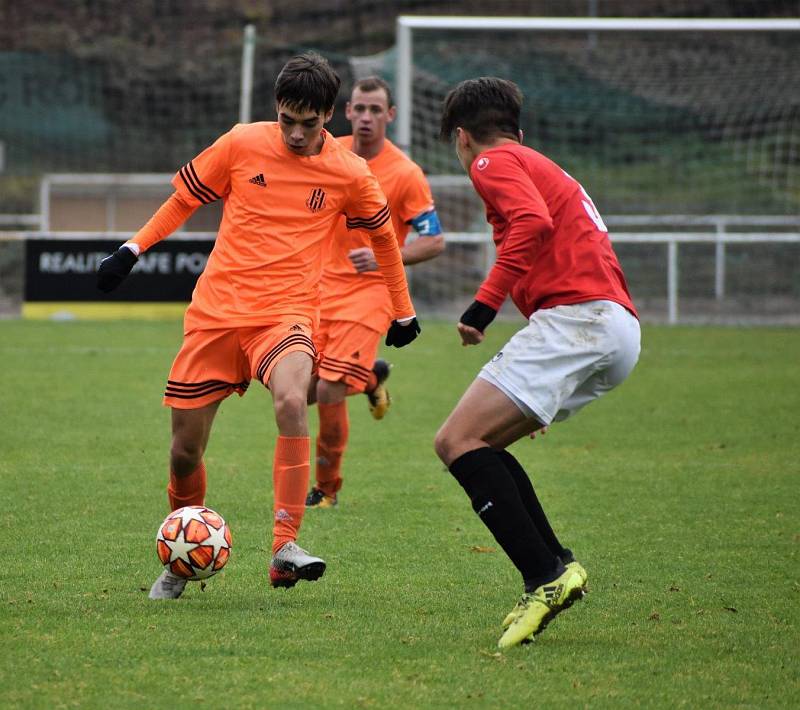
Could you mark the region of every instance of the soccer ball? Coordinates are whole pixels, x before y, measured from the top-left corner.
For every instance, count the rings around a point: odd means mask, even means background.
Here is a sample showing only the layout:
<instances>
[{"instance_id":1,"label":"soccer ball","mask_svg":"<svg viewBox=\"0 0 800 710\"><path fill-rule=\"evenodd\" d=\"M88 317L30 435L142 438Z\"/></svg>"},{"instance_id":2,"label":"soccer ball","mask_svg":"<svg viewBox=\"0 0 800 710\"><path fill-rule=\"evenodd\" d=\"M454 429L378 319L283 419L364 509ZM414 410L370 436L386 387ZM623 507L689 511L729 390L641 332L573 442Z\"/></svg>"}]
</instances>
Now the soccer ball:
<instances>
[{"instance_id":1,"label":"soccer ball","mask_svg":"<svg viewBox=\"0 0 800 710\"><path fill-rule=\"evenodd\" d=\"M159 527L156 538L157 554L164 567L173 574L188 580L201 580L212 576L222 569L229 559L232 542L230 530L222 516L207 507L199 506L187 506L176 510L169 514Z\"/></svg>"}]
</instances>

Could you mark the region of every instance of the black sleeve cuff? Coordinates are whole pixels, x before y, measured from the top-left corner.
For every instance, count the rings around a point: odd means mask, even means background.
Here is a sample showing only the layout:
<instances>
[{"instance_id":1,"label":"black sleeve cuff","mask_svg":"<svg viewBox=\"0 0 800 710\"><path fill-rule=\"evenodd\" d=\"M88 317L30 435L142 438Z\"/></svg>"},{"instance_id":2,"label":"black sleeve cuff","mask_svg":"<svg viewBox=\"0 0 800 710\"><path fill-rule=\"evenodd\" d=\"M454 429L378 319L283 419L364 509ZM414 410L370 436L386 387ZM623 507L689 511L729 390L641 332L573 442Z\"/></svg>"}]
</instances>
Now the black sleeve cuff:
<instances>
[{"instance_id":1,"label":"black sleeve cuff","mask_svg":"<svg viewBox=\"0 0 800 710\"><path fill-rule=\"evenodd\" d=\"M462 315L459 321L465 325L470 326L483 333L486 327L492 322L498 312L482 302L474 301Z\"/></svg>"}]
</instances>

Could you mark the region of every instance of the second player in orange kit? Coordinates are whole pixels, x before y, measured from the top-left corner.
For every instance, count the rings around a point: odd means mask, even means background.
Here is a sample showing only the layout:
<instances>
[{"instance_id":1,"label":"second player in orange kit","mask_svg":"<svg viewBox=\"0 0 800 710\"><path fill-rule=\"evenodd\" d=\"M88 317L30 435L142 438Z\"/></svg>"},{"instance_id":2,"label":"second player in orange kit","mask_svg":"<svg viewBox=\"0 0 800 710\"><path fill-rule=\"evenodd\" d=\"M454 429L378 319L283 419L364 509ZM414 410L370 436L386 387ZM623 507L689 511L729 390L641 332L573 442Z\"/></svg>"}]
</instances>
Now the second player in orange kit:
<instances>
[{"instance_id":1,"label":"second player in orange kit","mask_svg":"<svg viewBox=\"0 0 800 710\"><path fill-rule=\"evenodd\" d=\"M306 500L307 507L330 508L337 504L342 481L342 462L349 436L349 422L346 395L365 392L373 417L380 420L391 403L385 383L389 373L389 363L376 359L380 338L392 320L392 303L383 274L379 271L369 235L357 221L341 218L325 261L321 284L321 321L314 343L323 355L316 386L312 385L311 400L317 399L319 420L315 483ZM340 144L366 160L387 198L404 265L410 265L431 259L441 253L445 245L429 185L421 169L386 137L387 126L394 120L396 110L389 85L379 77L372 76L356 81L346 109L353 131L352 135L339 138ZM406 243L406 237L413 226L419 238Z\"/></svg>"}]
</instances>

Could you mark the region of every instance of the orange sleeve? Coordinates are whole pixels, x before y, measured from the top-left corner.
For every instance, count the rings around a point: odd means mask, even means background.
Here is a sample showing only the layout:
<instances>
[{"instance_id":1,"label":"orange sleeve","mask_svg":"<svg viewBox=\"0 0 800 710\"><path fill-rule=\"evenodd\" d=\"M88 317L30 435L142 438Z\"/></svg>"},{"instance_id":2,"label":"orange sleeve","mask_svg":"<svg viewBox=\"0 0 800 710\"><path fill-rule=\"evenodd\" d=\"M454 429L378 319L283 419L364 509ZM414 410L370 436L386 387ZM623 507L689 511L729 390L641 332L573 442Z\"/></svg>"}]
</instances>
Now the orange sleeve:
<instances>
[{"instance_id":1,"label":"orange sleeve","mask_svg":"<svg viewBox=\"0 0 800 710\"><path fill-rule=\"evenodd\" d=\"M211 145L181 168L172 179L172 184L188 205L198 206L224 198L230 191L230 168L232 144L232 135L237 130L235 126L231 131L222 135Z\"/></svg>"},{"instance_id":2,"label":"orange sleeve","mask_svg":"<svg viewBox=\"0 0 800 710\"><path fill-rule=\"evenodd\" d=\"M176 191L161 206L151 218L130 241L138 245L142 253L168 236L184 223L197 209L197 205L187 204L183 197Z\"/></svg>"},{"instance_id":3,"label":"orange sleeve","mask_svg":"<svg viewBox=\"0 0 800 710\"><path fill-rule=\"evenodd\" d=\"M404 182L405 187L402 199L397 207L400 211L399 217L403 222L408 223L416 217L434 208L434 200L428 183L421 169L414 165L407 178Z\"/></svg>"},{"instance_id":4,"label":"orange sleeve","mask_svg":"<svg viewBox=\"0 0 800 710\"><path fill-rule=\"evenodd\" d=\"M416 314L410 297L401 253L399 249L393 227L390 221L377 230L369 230L374 254L389 291L394 311L394 319L410 318Z\"/></svg>"},{"instance_id":5,"label":"orange sleeve","mask_svg":"<svg viewBox=\"0 0 800 710\"><path fill-rule=\"evenodd\" d=\"M368 170L357 178L354 193L345 210L347 217L346 223L348 229L363 229L369 233L375 258L388 288L393 307L395 320L415 316L414 308L409 293L402 258L392 224L389 206L375 176Z\"/></svg>"},{"instance_id":6,"label":"orange sleeve","mask_svg":"<svg viewBox=\"0 0 800 710\"><path fill-rule=\"evenodd\" d=\"M130 241L138 245L142 253L168 236L184 223L199 206L220 199L230 191L230 172L231 130L181 168L171 180L176 191L157 211L138 233Z\"/></svg>"}]
</instances>

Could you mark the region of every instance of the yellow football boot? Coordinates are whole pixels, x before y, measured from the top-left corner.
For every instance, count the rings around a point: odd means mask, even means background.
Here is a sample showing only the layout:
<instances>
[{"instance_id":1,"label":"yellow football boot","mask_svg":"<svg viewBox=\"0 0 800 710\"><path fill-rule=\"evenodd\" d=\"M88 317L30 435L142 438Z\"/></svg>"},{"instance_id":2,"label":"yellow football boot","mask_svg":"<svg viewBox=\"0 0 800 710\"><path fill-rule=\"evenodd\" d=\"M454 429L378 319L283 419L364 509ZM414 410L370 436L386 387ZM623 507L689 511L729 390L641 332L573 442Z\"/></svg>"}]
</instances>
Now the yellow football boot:
<instances>
[{"instance_id":1,"label":"yellow football boot","mask_svg":"<svg viewBox=\"0 0 800 710\"><path fill-rule=\"evenodd\" d=\"M542 631L556 615L583 597L584 593L582 577L576 570L567 568L557 579L540 586L533 593L524 593L507 618L513 617L498 643L499 648L504 650L529 640Z\"/></svg>"},{"instance_id":2,"label":"yellow football boot","mask_svg":"<svg viewBox=\"0 0 800 710\"><path fill-rule=\"evenodd\" d=\"M584 596L588 591L588 575L584 567L578 561L574 560L565 565L567 571L571 570L578 574L581 580L581 584ZM523 603L524 597L515 606L504 619L501 626L505 629L524 611L526 607ZM570 606L573 602L569 602Z\"/></svg>"},{"instance_id":3,"label":"yellow football boot","mask_svg":"<svg viewBox=\"0 0 800 710\"><path fill-rule=\"evenodd\" d=\"M373 365L372 370L376 375L377 383L376 387L371 391L365 393L368 399L369 411L374 419L379 420L383 418L391 405L391 398L385 385L390 373L391 365L382 359L377 359Z\"/></svg>"},{"instance_id":4,"label":"yellow football boot","mask_svg":"<svg viewBox=\"0 0 800 710\"><path fill-rule=\"evenodd\" d=\"M325 509L335 507L338 503L338 499L336 494L330 495L325 494L321 489L314 487L307 496L305 503L306 508L314 508Z\"/></svg>"}]
</instances>

